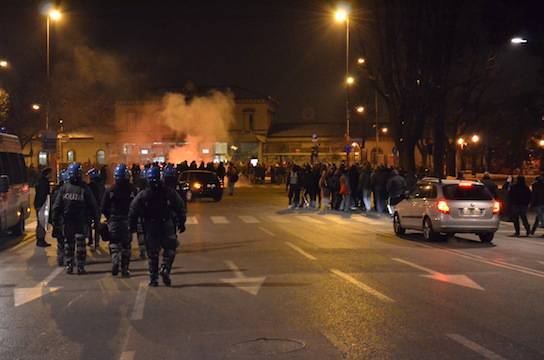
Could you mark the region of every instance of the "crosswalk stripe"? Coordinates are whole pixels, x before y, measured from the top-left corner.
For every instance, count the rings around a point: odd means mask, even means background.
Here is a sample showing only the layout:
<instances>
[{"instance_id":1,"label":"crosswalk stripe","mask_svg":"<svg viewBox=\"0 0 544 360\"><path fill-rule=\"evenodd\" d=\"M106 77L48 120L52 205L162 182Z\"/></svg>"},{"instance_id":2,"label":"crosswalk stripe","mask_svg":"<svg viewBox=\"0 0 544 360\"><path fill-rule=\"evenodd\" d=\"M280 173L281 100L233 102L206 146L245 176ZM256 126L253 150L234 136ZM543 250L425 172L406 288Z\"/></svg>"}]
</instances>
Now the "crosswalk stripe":
<instances>
[{"instance_id":1,"label":"crosswalk stripe","mask_svg":"<svg viewBox=\"0 0 544 360\"><path fill-rule=\"evenodd\" d=\"M188 216L186 220L186 224L190 225L194 225L198 224L198 219L194 216Z\"/></svg>"},{"instance_id":2,"label":"crosswalk stripe","mask_svg":"<svg viewBox=\"0 0 544 360\"><path fill-rule=\"evenodd\" d=\"M253 216L242 216L244 215L238 217L243 221L243 222L251 224L257 223L261 222L258 219Z\"/></svg>"},{"instance_id":3,"label":"crosswalk stripe","mask_svg":"<svg viewBox=\"0 0 544 360\"><path fill-rule=\"evenodd\" d=\"M298 218L298 219L309 223L318 224L324 224L324 222L315 218L311 217L312 216L303 215L299 215L295 217Z\"/></svg>"},{"instance_id":4,"label":"crosswalk stripe","mask_svg":"<svg viewBox=\"0 0 544 360\"><path fill-rule=\"evenodd\" d=\"M222 216L210 216L212 223L217 224L228 224L229 222L226 217Z\"/></svg>"},{"instance_id":5,"label":"crosswalk stripe","mask_svg":"<svg viewBox=\"0 0 544 360\"><path fill-rule=\"evenodd\" d=\"M291 223L290 219L286 216L276 215L271 215L267 217L273 222L286 224L287 223Z\"/></svg>"}]
</instances>

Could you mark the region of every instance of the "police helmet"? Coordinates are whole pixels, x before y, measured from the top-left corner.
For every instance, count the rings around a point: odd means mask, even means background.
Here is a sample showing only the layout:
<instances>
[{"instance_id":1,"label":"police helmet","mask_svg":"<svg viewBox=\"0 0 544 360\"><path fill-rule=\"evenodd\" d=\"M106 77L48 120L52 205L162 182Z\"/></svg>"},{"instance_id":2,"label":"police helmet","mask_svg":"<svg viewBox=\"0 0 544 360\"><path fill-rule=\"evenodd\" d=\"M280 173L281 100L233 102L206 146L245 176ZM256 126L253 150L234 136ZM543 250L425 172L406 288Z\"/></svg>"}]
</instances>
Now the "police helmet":
<instances>
[{"instance_id":1,"label":"police helmet","mask_svg":"<svg viewBox=\"0 0 544 360\"><path fill-rule=\"evenodd\" d=\"M176 171L172 164L167 164L163 169L163 178L166 179L171 179L176 177Z\"/></svg>"},{"instance_id":2,"label":"police helmet","mask_svg":"<svg viewBox=\"0 0 544 360\"><path fill-rule=\"evenodd\" d=\"M62 169L59 174L59 176L58 180L59 184L61 184L69 181L67 169Z\"/></svg>"},{"instance_id":3,"label":"police helmet","mask_svg":"<svg viewBox=\"0 0 544 360\"><path fill-rule=\"evenodd\" d=\"M91 168L87 173L87 174L91 180L96 180L100 179L100 173L97 169L93 168Z\"/></svg>"},{"instance_id":4,"label":"police helmet","mask_svg":"<svg viewBox=\"0 0 544 360\"><path fill-rule=\"evenodd\" d=\"M126 165L122 163L117 165L114 171L114 178L116 182L127 180L130 178L130 173Z\"/></svg>"},{"instance_id":5,"label":"police helmet","mask_svg":"<svg viewBox=\"0 0 544 360\"><path fill-rule=\"evenodd\" d=\"M161 179L161 172L159 168L155 166L151 166L146 172L146 178L149 184L153 186L155 186L159 184Z\"/></svg>"},{"instance_id":6,"label":"police helmet","mask_svg":"<svg viewBox=\"0 0 544 360\"><path fill-rule=\"evenodd\" d=\"M73 183L80 181L82 177L83 173L80 163L74 162L69 165L66 171L67 171L67 176L69 181Z\"/></svg>"}]
</instances>

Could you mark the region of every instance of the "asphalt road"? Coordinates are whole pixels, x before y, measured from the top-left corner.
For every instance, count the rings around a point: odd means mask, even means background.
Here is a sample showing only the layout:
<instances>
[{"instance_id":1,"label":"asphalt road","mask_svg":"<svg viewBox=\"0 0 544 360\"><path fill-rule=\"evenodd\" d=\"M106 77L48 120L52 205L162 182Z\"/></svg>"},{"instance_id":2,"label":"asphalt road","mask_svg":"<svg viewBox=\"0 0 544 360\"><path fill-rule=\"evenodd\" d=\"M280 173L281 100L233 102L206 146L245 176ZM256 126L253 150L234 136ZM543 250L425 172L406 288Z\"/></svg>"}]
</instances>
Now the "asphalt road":
<instances>
[{"instance_id":1,"label":"asphalt road","mask_svg":"<svg viewBox=\"0 0 544 360\"><path fill-rule=\"evenodd\" d=\"M46 250L33 246L33 230L23 239L3 239L9 246L0 252L0 359L344 359L544 359L544 286L544 237L515 239L505 236L513 231L510 225L502 227L493 245L483 245L471 236L458 237L445 242L425 243L419 234L409 234L403 239L394 237L389 219L378 219L356 214L350 216L286 210L286 197L281 187L242 187L234 197L227 197L220 203L204 201L190 204L187 232L180 236L181 244L175 264L172 287L147 288L146 262L134 260L131 279L112 278L106 243L98 253L89 253L88 276L67 275L55 266L55 247Z\"/></svg>"}]
</instances>

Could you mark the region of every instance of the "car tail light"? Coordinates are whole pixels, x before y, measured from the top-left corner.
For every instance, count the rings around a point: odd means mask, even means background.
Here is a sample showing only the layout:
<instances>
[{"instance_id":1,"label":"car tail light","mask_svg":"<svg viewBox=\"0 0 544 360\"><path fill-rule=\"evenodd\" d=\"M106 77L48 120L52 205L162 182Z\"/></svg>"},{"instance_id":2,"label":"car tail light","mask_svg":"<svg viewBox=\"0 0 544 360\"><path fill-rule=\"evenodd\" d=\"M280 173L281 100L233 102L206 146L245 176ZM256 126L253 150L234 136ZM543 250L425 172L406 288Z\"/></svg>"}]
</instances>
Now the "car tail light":
<instances>
[{"instance_id":1,"label":"car tail light","mask_svg":"<svg viewBox=\"0 0 544 360\"><path fill-rule=\"evenodd\" d=\"M493 206L493 214L497 214L500 213L501 207L501 205L499 201L494 201Z\"/></svg>"},{"instance_id":2,"label":"car tail light","mask_svg":"<svg viewBox=\"0 0 544 360\"><path fill-rule=\"evenodd\" d=\"M474 185L470 182L462 181L458 184L459 187L468 188L472 187Z\"/></svg>"},{"instance_id":3,"label":"car tail light","mask_svg":"<svg viewBox=\"0 0 544 360\"><path fill-rule=\"evenodd\" d=\"M442 200L441 200L436 203L437 210L441 213L445 214L449 214L450 210L448 205L446 201Z\"/></svg>"}]
</instances>

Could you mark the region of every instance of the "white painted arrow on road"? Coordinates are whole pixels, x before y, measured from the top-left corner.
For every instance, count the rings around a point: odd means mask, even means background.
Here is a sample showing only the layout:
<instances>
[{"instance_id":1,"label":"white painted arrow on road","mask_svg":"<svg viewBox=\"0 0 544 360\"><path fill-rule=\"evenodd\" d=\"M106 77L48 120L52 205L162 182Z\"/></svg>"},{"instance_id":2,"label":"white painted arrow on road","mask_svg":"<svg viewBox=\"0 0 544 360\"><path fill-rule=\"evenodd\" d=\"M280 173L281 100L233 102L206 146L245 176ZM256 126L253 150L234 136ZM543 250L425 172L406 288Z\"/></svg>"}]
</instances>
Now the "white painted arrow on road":
<instances>
[{"instance_id":1,"label":"white painted arrow on road","mask_svg":"<svg viewBox=\"0 0 544 360\"><path fill-rule=\"evenodd\" d=\"M235 263L231 261L225 261L226 265L234 272L235 277L227 279L221 279L222 282L232 285L243 291L255 296L257 295L261 287L266 279L266 277L248 277L243 274Z\"/></svg>"},{"instance_id":2,"label":"white painted arrow on road","mask_svg":"<svg viewBox=\"0 0 544 360\"><path fill-rule=\"evenodd\" d=\"M30 288L14 288L14 303L15 307L22 305L35 300L43 296L57 291L61 289L61 287L48 287L49 283L58 275L62 272L63 268L57 268L42 281L35 286Z\"/></svg>"},{"instance_id":3,"label":"white painted arrow on road","mask_svg":"<svg viewBox=\"0 0 544 360\"><path fill-rule=\"evenodd\" d=\"M429 274L424 275L420 275L420 276L443 282L455 284L456 285L484 291L485 289L471 279L467 276L462 274L444 274L422 266L416 264L402 259L396 258L391 259L409 266L423 271Z\"/></svg>"}]
</instances>

